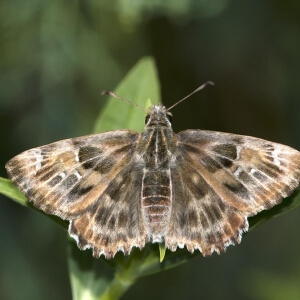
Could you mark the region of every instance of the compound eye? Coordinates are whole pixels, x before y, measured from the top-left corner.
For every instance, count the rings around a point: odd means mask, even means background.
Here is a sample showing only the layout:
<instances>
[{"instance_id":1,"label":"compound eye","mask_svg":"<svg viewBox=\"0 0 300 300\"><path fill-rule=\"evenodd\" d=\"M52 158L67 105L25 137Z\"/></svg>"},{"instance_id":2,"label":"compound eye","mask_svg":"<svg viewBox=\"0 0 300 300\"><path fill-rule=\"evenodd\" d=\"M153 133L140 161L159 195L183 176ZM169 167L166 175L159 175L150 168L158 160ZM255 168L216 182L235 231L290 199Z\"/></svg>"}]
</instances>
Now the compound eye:
<instances>
[{"instance_id":1,"label":"compound eye","mask_svg":"<svg viewBox=\"0 0 300 300\"><path fill-rule=\"evenodd\" d=\"M150 115L148 113L145 118L145 124L147 124L150 118Z\"/></svg>"}]
</instances>

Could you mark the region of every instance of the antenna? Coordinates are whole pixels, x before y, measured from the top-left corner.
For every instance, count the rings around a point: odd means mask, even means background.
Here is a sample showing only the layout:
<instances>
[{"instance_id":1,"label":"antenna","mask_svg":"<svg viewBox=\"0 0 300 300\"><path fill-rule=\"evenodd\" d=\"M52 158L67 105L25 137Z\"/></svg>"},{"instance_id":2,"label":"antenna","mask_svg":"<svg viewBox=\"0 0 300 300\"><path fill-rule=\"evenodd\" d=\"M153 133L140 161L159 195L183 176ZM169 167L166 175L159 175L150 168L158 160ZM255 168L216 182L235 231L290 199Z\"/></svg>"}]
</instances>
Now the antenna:
<instances>
[{"instance_id":1,"label":"antenna","mask_svg":"<svg viewBox=\"0 0 300 300\"><path fill-rule=\"evenodd\" d=\"M208 81L204 83L191 93L183 98L183 99L180 100L167 109L169 111L177 105L191 96L195 93L203 89L207 86L210 85L214 85L214 82L210 81Z\"/></svg>"},{"instance_id":2,"label":"antenna","mask_svg":"<svg viewBox=\"0 0 300 300\"><path fill-rule=\"evenodd\" d=\"M115 93L111 91L105 90L104 89L101 93L101 95L108 95L113 97L116 98L123 100L125 102L132 104L132 105L137 107L141 109L146 112L148 111L143 107L124 98L123 98Z\"/></svg>"}]
</instances>

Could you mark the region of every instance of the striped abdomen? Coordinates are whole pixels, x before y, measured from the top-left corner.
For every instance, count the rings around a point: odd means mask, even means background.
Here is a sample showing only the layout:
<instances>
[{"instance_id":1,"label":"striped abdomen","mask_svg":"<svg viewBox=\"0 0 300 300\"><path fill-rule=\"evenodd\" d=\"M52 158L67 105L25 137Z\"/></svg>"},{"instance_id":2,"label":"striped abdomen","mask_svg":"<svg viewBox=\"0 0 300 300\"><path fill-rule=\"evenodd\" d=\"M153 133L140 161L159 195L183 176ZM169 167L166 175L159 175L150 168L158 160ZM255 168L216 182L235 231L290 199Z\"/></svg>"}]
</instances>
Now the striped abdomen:
<instances>
[{"instance_id":1,"label":"striped abdomen","mask_svg":"<svg viewBox=\"0 0 300 300\"><path fill-rule=\"evenodd\" d=\"M161 170L149 171L145 170L142 181L142 209L146 227L148 229L148 233L152 238L152 242L160 242L165 235L166 227L169 221L171 208L171 201L172 197L171 192L171 182L170 169Z\"/></svg>"}]
</instances>

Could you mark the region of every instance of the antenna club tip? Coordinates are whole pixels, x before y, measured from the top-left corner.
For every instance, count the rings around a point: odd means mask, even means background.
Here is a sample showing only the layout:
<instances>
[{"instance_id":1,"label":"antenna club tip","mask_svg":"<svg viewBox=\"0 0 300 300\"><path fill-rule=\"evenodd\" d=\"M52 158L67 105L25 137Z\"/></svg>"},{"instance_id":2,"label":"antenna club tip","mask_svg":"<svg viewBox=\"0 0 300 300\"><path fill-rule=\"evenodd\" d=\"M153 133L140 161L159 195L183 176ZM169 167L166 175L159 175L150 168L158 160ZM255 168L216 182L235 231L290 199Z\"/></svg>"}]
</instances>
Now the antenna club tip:
<instances>
[{"instance_id":1,"label":"antenna club tip","mask_svg":"<svg viewBox=\"0 0 300 300\"><path fill-rule=\"evenodd\" d=\"M198 88L188 95L174 104L170 107L168 108L168 112L169 111L175 107L177 105L197 92L203 89L208 85L214 85L214 82L212 81L208 81L204 83L198 87Z\"/></svg>"},{"instance_id":2,"label":"antenna club tip","mask_svg":"<svg viewBox=\"0 0 300 300\"><path fill-rule=\"evenodd\" d=\"M103 90L102 92L101 90L101 96L105 95L109 95L111 93L107 90Z\"/></svg>"}]
</instances>

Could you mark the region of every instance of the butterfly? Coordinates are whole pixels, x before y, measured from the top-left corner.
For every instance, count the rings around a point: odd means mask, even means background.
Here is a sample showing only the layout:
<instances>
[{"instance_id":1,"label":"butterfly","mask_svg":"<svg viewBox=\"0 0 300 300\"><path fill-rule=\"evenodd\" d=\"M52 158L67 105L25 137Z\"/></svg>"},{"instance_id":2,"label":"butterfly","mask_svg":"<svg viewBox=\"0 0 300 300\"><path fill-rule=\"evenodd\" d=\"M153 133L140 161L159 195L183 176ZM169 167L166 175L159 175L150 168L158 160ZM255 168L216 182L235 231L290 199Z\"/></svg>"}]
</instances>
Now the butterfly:
<instances>
[{"instance_id":1,"label":"butterfly","mask_svg":"<svg viewBox=\"0 0 300 300\"><path fill-rule=\"evenodd\" d=\"M80 249L92 248L95 258L103 255L109 260L120 250L126 255L130 253L133 247L143 248L147 242L164 243L165 247L172 251L185 247L192 253L198 249L204 256L222 252L229 246L241 242L242 233L248 230L248 218L279 203L299 185L300 177L300 152L288 146L253 137L205 130L187 130L174 134L171 125L172 114L164 105L153 105L147 112L143 133L127 130L117 130L64 140L23 152L9 161L6 165L8 175L17 186L36 207L48 214L56 215L69 222L69 233L76 241Z\"/></svg>"}]
</instances>

